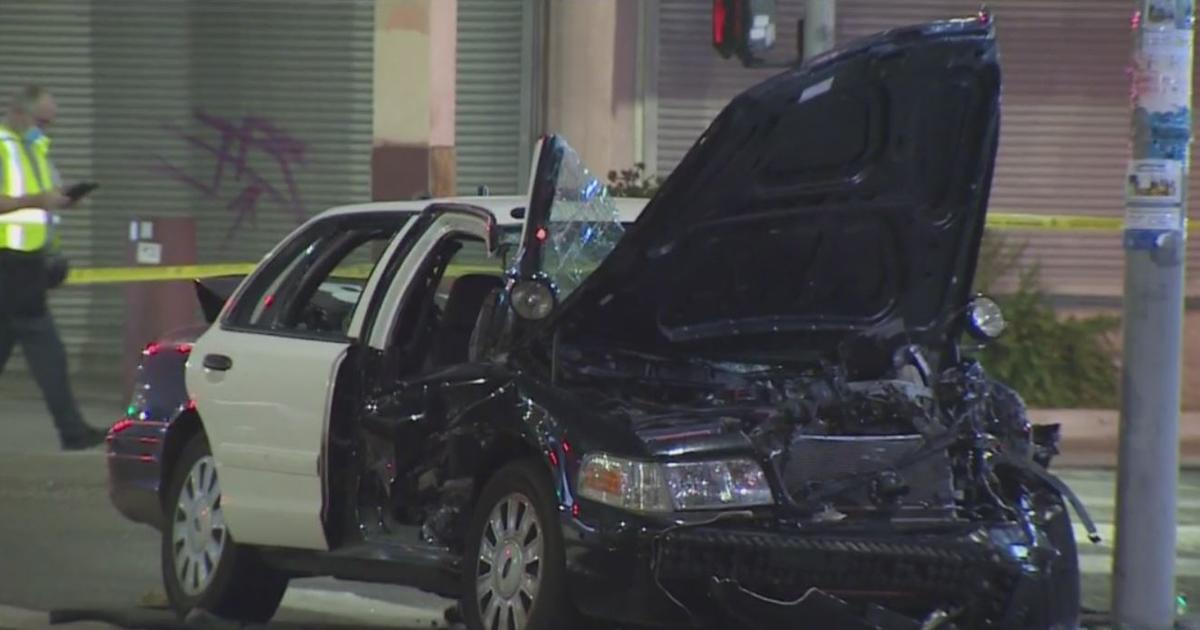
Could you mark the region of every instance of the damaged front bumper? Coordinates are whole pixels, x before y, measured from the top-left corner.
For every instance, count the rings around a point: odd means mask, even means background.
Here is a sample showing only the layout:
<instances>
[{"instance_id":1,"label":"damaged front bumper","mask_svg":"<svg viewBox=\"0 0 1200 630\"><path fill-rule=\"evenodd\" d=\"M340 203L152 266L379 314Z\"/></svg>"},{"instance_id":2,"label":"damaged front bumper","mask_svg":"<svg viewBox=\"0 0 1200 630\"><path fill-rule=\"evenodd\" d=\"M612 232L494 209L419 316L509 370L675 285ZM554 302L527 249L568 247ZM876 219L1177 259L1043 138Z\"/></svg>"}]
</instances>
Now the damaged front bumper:
<instances>
[{"instance_id":1,"label":"damaged front bumper","mask_svg":"<svg viewBox=\"0 0 1200 630\"><path fill-rule=\"evenodd\" d=\"M715 525L661 529L625 518L603 529L574 518L566 526L570 593L583 613L620 622L683 627L794 629L799 622L829 628L900 630L927 628L1072 628L1079 602L1053 602L1054 594L1078 592L1055 584L1079 580L1079 574L1058 558L1076 549L1055 549L1041 536L1031 542L1027 531L1016 525L946 524L902 531L885 524L837 527L811 532L751 526Z\"/></svg>"}]
</instances>

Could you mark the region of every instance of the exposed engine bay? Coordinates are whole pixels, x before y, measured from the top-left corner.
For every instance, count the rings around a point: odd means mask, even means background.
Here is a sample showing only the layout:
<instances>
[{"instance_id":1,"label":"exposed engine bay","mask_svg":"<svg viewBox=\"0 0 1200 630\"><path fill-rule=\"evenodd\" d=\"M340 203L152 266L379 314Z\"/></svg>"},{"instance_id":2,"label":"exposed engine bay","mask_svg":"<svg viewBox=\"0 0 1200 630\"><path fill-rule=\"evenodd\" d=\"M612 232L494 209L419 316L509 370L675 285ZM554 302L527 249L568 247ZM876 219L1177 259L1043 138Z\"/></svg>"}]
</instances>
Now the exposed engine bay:
<instances>
[{"instance_id":1,"label":"exposed engine bay","mask_svg":"<svg viewBox=\"0 0 1200 630\"><path fill-rule=\"evenodd\" d=\"M576 375L586 380L622 378L624 385L593 390L606 412L627 417L635 433L656 453L668 457L702 449L752 449L777 481L778 509L761 536L702 534L685 525L657 539L661 579L710 580L709 598L739 610L758 607L782 620L823 617L838 627L905 628L1043 627L1014 609L1018 589L1027 594L1073 566L1075 550L1066 509L1071 503L1094 542L1100 541L1089 516L1068 488L1045 469L1056 452L1058 425L1032 426L1020 397L1009 388L988 378L979 364L970 358L932 375L918 348L908 347L895 370L878 379L851 380L842 366L826 364L811 370L697 361L681 364L654 357L611 354L604 360L582 355Z\"/></svg>"},{"instance_id":2,"label":"exposed engine bay","mask_svg":"<svg viewBox=\"0 0 1200 630\"><path fill-rule=\"evenodd\" d=\"M1042 478L1041 472L1055 454L1056 426L1034 427L1027 418L1024 403L1012 389L988 378L979 364L970 359L930 377L917 348L907 348L916 361L902 364L889 378L853 381L839 365L801 372L768 366L698 362L681 365L655 362L646 357L611 356L607 362L584 361L578 369L579 375L628 380L622 388L606 388L601 403L607 411L628 417L636 433L657 451L668 453L688 443L732 435L743 437L770 463L786 486L791 508L796 514L827 514L830 508L856 513L879 512L893 517L982 519L1015 516L1021 501L1007 476Z\"/></svg>"}]
</instances>

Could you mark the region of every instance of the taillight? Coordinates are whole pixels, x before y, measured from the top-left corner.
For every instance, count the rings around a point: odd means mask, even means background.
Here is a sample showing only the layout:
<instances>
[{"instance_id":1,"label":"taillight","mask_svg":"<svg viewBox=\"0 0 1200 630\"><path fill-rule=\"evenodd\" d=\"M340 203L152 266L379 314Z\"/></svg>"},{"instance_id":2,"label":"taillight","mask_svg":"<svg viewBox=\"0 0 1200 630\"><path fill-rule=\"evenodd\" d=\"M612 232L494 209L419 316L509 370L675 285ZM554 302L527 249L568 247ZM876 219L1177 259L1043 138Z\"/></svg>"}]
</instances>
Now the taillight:
<instances>
[{"instance_id":1,"label":"taillight","mask_svg":"<svg viewBox=\"0 0 1200 630\"><path fill-rule=\"evenodd\" d=\"M157 355L161 350L161 344L157 342L150 342L143 348L142 355L150 357Z\"/></svg>"}]
</instances>

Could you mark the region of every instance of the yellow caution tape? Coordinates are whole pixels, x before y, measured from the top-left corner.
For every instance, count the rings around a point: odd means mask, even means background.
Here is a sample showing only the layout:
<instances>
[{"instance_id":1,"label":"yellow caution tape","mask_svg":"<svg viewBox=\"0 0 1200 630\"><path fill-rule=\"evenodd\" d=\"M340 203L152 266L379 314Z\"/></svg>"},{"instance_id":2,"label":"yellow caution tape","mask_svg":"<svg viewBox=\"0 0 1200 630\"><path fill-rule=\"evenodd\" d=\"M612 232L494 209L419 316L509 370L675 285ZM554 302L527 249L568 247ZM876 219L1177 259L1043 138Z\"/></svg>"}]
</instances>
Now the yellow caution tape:
<instances>
[{"instance_id":1,"label":"yellow caution tape","mask_svg":"<svg viewBox=\"0 0 1200 630\"><path fill-rule=\"evenodd\" d=\"M1118 217L1107 217L1005 213L998 213L987 216L986 227L993 228L1017 230L1074 231L1079 230L1120 232L1123 228L1123 219Z\"/></svg>"},{"instance_id":2,"label":"yellow caution tape","mask_svg":"<svg viewBox=\"0 0 1200 630\"><path fill-rule=\"evenodd\" d=\"M248 275L257 267L257 263L231 263L225 264L164 266L73 268L69 272L65 284L74 286L85 285L127 283L155 281L183 281L224 276ZM366 279L374 266L364 264L349 266L336 270L333 277L351 279ZM447 268L446 275L452 277L469 273L495 273L499 268L495 266L473 265L451 265Z\"/></svg>"},{"instance_id":3,"label":"yellow caution tape","mask_svg":"<svg viewBox=\"0 0 1200 630\"><path fill-rule=\"evenodd\" d=\"M247 275L257 267L257 263L232 263L203 265L72 268L66 281L67 285L84 285L158 281L188 280L230 275ZM1107 217L1005 213L996 213L988 215L986 227L1004 230L1031 231L1085 231L1120 232L1123 228L1123 219L1118 217ZM476 265L451 265L446 272L452 276L468 273L492 273L496 271L495 267ZM355 265L337 271L336 276L362 279L367 277L372 269L372 265ZM1191 226L1189 233L1199 233L1198 226Z\"/></svg>"},{"instance_id":4,"label":"yellow caution tape","mask_svg":"<svg viewBox=\"0 0 1200 630\"><path fill-rule=\"evenodd\" d=\"M166 266L71 268L65 283L69 285L85 285L153 281L188 280L230 275L247 275L257 267L257 263L232 263L224 264Z\"/></svg>"}]
</instances>

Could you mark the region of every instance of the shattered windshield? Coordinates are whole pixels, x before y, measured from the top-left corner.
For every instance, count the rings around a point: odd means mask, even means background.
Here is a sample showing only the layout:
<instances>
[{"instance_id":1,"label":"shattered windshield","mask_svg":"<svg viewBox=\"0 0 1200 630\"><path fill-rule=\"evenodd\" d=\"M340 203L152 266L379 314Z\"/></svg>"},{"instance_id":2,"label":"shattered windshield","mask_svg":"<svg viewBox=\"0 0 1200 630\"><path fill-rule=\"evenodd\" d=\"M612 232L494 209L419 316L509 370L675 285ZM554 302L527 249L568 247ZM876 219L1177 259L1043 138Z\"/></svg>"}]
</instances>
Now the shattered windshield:
<instances>
[{"instance_id":1,"label":"shattered windshield","mask_svg":"<svg viewBox=\"0 0 1200 630\"><path fill-rule=\"evenodd\" d=\"M546 227L548 233L542 254L542 269L556 286L560 302L572 293L613 249L624 233L617 206L610 197L607 187L586 168L577 153L565 142L560 141L563 153L553 203L550 210Z\"/></svg>"}]
</instances>

